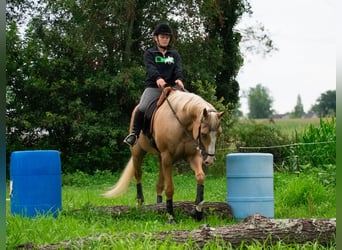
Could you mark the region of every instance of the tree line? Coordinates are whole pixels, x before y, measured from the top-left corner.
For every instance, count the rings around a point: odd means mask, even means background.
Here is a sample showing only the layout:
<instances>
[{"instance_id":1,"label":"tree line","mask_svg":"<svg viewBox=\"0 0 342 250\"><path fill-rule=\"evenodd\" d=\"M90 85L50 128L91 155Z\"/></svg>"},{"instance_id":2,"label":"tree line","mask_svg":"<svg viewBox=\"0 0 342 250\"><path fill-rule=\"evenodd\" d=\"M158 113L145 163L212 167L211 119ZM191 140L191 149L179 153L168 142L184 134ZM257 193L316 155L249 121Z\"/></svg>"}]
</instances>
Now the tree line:
<instances>
[{"instance_id":1,"label":"tree line","mask_svg":"<svg viewBox=\"0 0 342 250\"><path fill-rule=\"evenodd\" d=\"M8 0L7 4L6 19L6 73L7 77L6 98L7 105L6 120L7 160L12 151L30 149L55 149L60 150L65 171L81 170L91 172L97 169L109 169L115 171L123 167L129 154L128 148L122 143L122 139L127 132L131 111L138 101L143 89L145 72L142 63L143 50L152 45L152 31L156 24L167 21L173 28L175 33L173 44L182 56L187 89L202 96L220 109L226 109L228 113L238 114L239 102L239 86L236 77L243 62L243 56L239 45L250 37L263 45L266 54L274 49L272 41L267 34L260 33L263 27L248 28L244 30L233 29L243 15L253 13L247 0L219 1L200 0L190 1L171 0L171 2L139 1L99 1L43 0L38 2L25 0ZM249 118L265 118L273 114L271 97L261 84L249 91ZM330 91L322 94L310 111L314 112L322 116L336 112L336 91ZM297 118L304 112L299 95L292 115ZM224 126L229 126L230 116L226 116Z\"/></svg>"},{"instance_id":2,"label":"tree line","mask_svg":"<svg viewBox=\"0 0 342 250\"><path fill-rule=\"evenodd\" d=\"M248 100L248 105L249 109L248 118L254 119L263 118L272 118L275 114L275 113L272 107L273 99L269 92L269 90L261 84L257 84L255 87L251 87L248 92L247 96ZM308 114L314 114L318 117L335 116L336 114L336 90L328 90L320 95L317 99L315 104L309 109ZM289 114L289 118L301 118L305 116L304 108L301 100L301 96L299 94L297 97L297 102L293 110Z\"/></svg>"},{"instance_id":3,"label":"tree line","mask_svg":"<svg viewBox=\"0 0 342 250\"><path fill-rule=\"evenodd\" d=\"M78 169L88 172L92 172L97 169L109 169L115 171L122 168L126 162L129 152L122 140L128 129L131 112L138 101L143 90L145 73L142 61L144 49L152 45L152 30L159 22L167 22L174 29L175 37L172 44L181 53L187 89L200 95L224 109L234 110L239 100L239 85L236 79L239 70L243 63L243 57L239 47L243 33L233 29L243 14L252 12L247 0L220 1L199 0L189 1L171 0L166 2L146 0L110 1L96 0L85 1L55 0L30 1L26 0L9 0L7 4L6 43L7 50L6 61L7 84L6 91L7 110L6 115L6 126L7 160L13 151L31 149L55 149L60 151L64 171L74 171ZM272 48L272 44L264 40L265 46Z\"/></svg>"},{"instance_id":4,"label":"tree line","mask_svg":"<svg viewBox=\"0 0 342 250\"><path fill-rule=\"evenodd\" d=\"M150 1L82 1L60 0L56 1L44 0L38 2L25 0L8 0L7 4L6 19L6 73L7 77L6 98L7 107L6 124L7 160L13 151L31 149L56 149L60 151L65 171L74 171L78 169L89 172L99 169L109 169L115 171L123 167L129 154L128 148L122 143L122 139L127 132L131 111L138 101L143 90L145 73L142 61L142 56L145 49L152 45L152 31L156 24L167 21L173 28L175 35L173 45L180 53L182 57L187 89L202 96L220 109L224 109L230 114L238 114L239 102L239 86L236 77L244 61L240 46L243 41L256 39L259 44L256 50L263 44L265 53L272 51L274 45L268 35L262 33L263 27L250 27L245 30L235 30L235 26L243 15L253 13L247 0L219 1L200 0L190 1L173 0L169 3ZM249 118L268 117L272 112L272 99L260 84L255 88L249 91ZM331 96L335 93L326 92L322 95L312 110L322 115L333 110L326 106L327 102L333 105ZM297 117L302 111L300 95L293 113ZM229 114L223 125L230 126Z\"/></svg>"}]
</instances>

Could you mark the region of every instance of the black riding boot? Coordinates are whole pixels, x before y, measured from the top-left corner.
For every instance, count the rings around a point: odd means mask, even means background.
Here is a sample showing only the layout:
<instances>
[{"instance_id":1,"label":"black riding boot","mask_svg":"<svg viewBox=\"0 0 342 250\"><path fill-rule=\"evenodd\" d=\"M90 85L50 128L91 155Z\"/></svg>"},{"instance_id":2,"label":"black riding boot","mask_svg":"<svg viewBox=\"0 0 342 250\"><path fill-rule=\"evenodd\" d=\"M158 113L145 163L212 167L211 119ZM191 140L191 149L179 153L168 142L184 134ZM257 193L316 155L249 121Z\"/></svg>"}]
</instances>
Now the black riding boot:
<instances>
[{"instance_id":1,"label":"black riding boot","mask_svg":"<svg viewBox=\"0 0 342 250\"><path fill-rule=\"evenodd\" d=\"M140 111L137 109L134 115L134 117L132 129L132 133L129 134L124 140L125 143L131 146L133 146L135 145L137 141L141 130L143 125L144 117L144 112Z\"/></svg>"}]
</instances>

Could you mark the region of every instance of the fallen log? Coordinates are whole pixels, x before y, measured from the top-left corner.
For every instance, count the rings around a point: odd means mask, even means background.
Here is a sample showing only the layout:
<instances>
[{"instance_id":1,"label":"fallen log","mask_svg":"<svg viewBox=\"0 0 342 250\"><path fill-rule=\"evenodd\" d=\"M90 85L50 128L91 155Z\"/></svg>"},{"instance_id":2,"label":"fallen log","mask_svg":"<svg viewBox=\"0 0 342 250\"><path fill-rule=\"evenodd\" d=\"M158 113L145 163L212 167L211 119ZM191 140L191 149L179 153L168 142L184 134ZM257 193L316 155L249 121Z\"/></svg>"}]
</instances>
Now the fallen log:
<instances>
[{"instance_id":1,"label":"fallen log","mask_svg":"<svg viewBox=\"0 0 342 250\"><path fill-rule=\"evenodd\" d=\"M228 203L221 202L204 202L202 206L203 212L204 217L211 215L215 215L221 218L233 218L232 210ZM132 208L128 206L98 206L94 207L90 207L91 210L100 211L107 213L110 213L114 215L119 215L123 213L129 213ZM182 213L186 215L191 216L191 210L195 207L194 202L185 201L173 202L174 210L176 212ZM135 209L145 212L149 212L153 211L159 213L165 213L166 209L165 203L157 203L155 204L145 205L139 206Z\"/></svg>"},{"instance_id":2,"label":"fallen log","mask_svg":"<svg viewBox=\"0 0 342 250\"><path fill-rule=\"evenodd\" d=\"M199 229L190 231L181 231L161 232L153 234L153 239L164 240L168 238L181 243L187 242L191 238L199 247L203 247L206 242L221 239L225 242L237 247L243 242L247 245L256 241L261 242L274 243L281 241L286 244L303 244L309 242L317 242L323 245L327 245L335 239L336 233L336 219L269 219L259 214L254 214L238 224L230 226L224 226L213 228L208 225L202 225Z\"/></svg>"},{"instance_id":3,"label":"fallen log","mask_svg":"<svg viewBox=\"0 0 342 250\"><path fill-rule=\"evenodd\" d=\"M229 226L211 227L208 224L202 225L197 229L193 230L177 230L162 232L157 232L149 234L132 234L128 235L118 234L101 234L73 240L65 241L58 243L40 246L34 246L31 242L17 247L17 249L61 249L59 248L69 249L76 246L86 246L88 242L109 238L125 239L132 238L141 239L148 236L150 239L160 241L171 240L172 242L185 243L189 241L189 239L201 249L207 242L219 239L235 247L241 246L242 241L246 245L256 242L267 244L273 244L281 240L285 244L304 244L310 242L316 242L322 245L328 245L335 240L336 234L336 218L328 219L269 219L259 214L255 214L248 217L238 224Z\"/></svg>"}]
</instances>

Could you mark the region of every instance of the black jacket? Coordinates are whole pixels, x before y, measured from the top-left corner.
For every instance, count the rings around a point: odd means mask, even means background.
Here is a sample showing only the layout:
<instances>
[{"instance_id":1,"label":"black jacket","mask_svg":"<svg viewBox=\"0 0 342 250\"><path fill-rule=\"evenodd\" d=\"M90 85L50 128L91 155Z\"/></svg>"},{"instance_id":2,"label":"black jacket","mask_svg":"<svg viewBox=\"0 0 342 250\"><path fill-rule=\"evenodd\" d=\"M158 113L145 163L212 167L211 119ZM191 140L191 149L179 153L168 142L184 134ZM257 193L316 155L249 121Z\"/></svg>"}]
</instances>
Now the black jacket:
<instances>
[{"instance_id":1,"label":"black jacket","mask_svg":"<svg viewBox=\"0 0 342 250\"><path fill-rule=\"evenodd\" d=\"M146 50L144 54L144 62L146 70L146 77L145 81L146 87L153 87L157 88L158 87L156 83L157 79L162 78L171 86L175 85L175 80L179 79L183 81L183 78L181 62L181 58L177 51L171 48L167 48L167 51L164 58L162 53L155 46Z\"/></svg>"}]
</instances>

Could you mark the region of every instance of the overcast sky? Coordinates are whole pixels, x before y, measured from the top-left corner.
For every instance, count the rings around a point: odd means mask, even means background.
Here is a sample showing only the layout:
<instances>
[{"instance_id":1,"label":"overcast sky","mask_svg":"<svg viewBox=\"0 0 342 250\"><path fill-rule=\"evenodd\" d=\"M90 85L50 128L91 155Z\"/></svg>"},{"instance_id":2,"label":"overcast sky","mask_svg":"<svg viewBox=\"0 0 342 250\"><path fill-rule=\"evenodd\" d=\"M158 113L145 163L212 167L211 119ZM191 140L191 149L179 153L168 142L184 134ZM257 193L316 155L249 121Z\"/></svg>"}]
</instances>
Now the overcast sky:
<instances>
[{"instance_id":1,"label":"overcast sky","mask_svg":"<svg viewBox=\"0 0 342 250\"><path fill-rule=\"evenodd\" d=\"M245 16L241 21L239 26L250 25L260 22L264 25L279 51L274 52L269 56L263 57L260 55L246 55L244 67L243 65L238 76L238 80L240 84L240 94L251 87L255 87L259 83L268 88L273 101L273 109L279 114L293 111L297 101L297 96L300 95L306 113L320 96L320 95L328 90L336 90L336 9L337 5L335 0L274 0L270 1L260 0L248 0L251 4L253 12L252 17ZM246 114L248 111L247 99L241 96L242 111Z\"/></svg>"}]
</instances>

